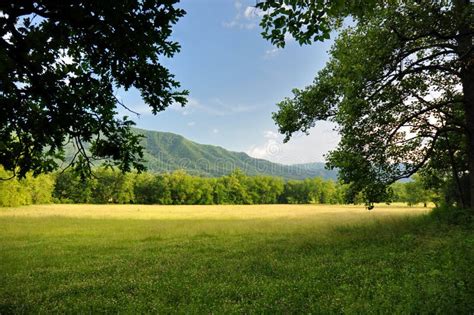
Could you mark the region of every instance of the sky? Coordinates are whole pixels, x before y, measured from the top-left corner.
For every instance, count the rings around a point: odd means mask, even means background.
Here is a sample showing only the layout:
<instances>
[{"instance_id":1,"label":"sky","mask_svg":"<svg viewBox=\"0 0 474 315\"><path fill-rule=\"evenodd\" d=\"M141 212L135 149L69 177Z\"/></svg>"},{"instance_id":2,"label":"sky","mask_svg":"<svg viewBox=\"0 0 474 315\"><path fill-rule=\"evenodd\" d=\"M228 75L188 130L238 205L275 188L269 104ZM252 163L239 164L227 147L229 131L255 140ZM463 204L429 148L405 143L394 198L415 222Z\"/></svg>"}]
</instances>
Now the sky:
<instances>
[{"instance_id":1,"label":"sky","mask_svg":"<svg viewBox=\"0 0 474 315\"><path fill-rule=\"evenodd\" d=\"M311 83L319 70L323 68L328 58L327 52L331 45L330 41L301 47L292 38L288 38L285 49L278 49L262 38L258 15L253 6L256 0L182 0L179 5L188 13L173 27L173 39L181 44L181 52L163 63L176 77L183 89L190 90L187 107L172 106L157 115L153 115L136 90L117 91L117 96L130 108L140 113L139 117L119 108L119 114L128 116L134 120L139 128L176 133L198 143L217 145L233 151L245 152L251 156L285 164L292 164L324 161L324 155L336 146L339 138L332 124L325 122L318 122L309 135L297 134L287 143L283 144L283 136L278 133L278 129L271 117L277 109L276 104L286 97L290 97L292 88L303 88Z\"/></svg>"}]
</instances>

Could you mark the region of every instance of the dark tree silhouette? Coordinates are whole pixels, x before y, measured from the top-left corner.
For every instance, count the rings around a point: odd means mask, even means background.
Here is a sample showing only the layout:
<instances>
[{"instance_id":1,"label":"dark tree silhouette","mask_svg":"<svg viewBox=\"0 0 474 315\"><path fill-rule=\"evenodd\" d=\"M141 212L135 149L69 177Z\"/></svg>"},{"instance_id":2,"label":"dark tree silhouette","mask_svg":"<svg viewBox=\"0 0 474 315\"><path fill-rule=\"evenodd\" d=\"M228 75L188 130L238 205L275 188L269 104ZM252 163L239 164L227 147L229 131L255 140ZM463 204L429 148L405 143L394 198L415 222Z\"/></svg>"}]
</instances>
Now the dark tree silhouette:
<instances>
[{"instance_id":1,"label":"dark tree silhouette","mask_svg":"<svg viewBox=\"0 0 474 315\"><path fill-rule=\"evenodd\" d=\"M119 88L128 89L133 87L139 90L144 100L155 114L174 103L185 105L187 92L178 90L180 85L173 76L160 62L163 57L170 58L180 49L179 44L169 39L172 32L171 26L186 13L175 6L178 0L117 0L113 1L73 0L0 1L0 163L7 169L22 177L29 171L37 174L57 169L62 156L63 145L69 141L74 143L77 151L71 166L85 176L90 170L91 162L96 159L103 159L127 172L132 168L142 169L140 138L129 129L134 124L127 117L117 118L116 105L125 106L114 96L114 90Z\"/></svg>"}]
</instances>

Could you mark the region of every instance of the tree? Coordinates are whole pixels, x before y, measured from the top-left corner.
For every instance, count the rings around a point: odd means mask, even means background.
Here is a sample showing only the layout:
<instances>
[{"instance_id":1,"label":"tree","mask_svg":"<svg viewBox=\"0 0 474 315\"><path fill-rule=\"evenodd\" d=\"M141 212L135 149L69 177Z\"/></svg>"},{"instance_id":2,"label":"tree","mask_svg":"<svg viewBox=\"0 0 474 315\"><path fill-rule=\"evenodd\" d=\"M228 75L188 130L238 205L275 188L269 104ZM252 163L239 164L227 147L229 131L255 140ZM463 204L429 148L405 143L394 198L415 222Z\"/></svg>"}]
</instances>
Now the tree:
<instances>
[{"instance_id":1,"label":"tree","mask_svg":"<svg viewBox=\"0 0 474 315\"><path fill-rule=\"evenodd\" d=\"M54 187L54 177L50 174L43 174L37 177L29 176L26 179L29 190L33 204L47 204L52 202L52 195Z\"/></svg>"},{"instance_id":2,"label":"tree","mask_svg":"<svg viewBox=\"0 0 474 315\"><path fill-rule=\"evenodd\" d=\"M150 184L150 191L146 192L146 194L150 193L154 195L151 198L151 203L164 204L166 205L173 204L173 199L172 201L170 187L171 187L169 174L158 174L153 176L153 179Z\"/></svg>"},{"instance_id":3,"label":"tree","mask_svg":"<svg viewBox=\"0 0 474 315\"><path fill-rule=\"evenodd\" d=\"M9 181L0 181L0 207L6 206L8 207L33 204L41 204L50 203L52 200L52 194L54 182L54 178L51 174L41 175L35 178L28 174L27 178L19 179L16 178ZM7 178L12 176L11 172L5 171L3 167L0 166L0 177Z\"/></svg>"},{"instance_id":4,"label":"tree","mask_svg":"<svg viewBox=\"0 0 474 315\"><path fill-rule=\"evenodd\" d=\"M77 173L70 171L66 171L60 173L55 176L55 181L53 193L53 197L60 202L86 203L90 203L94 202L93 197L93 191L97 185L97 180L94 178L90 178L81 180Z\"/></svg>"},{"instance_id":5,"label":"tree","mask_svg":"<svg viewBox=\"0 0 474 315\"><path fill-rule=\"evenodd\" d=\"M438 202L438 196L435 191L430 188L431 184L425 180L429 177L424 177L419 174L416 174L412 176L410 181L402 183L403 182L398 182L391 185L392 195L390 201L399 202L406 202L410 206L415 205L419 203L423 203L425 208L429 202Z\"/></svg>"},{"instance_id":6,"label":"tree","mask_svg":"<svg viewBox=\"0 0 474 315\"><path fill-rule=\"evenodd\" d=\"M228 175L221 178L223 185L225 188L226 198L224 199L224 203L233 204L252 204L252 199L248 192L247 181L247 177L240 169L236 169Z\"/></svg>"},{"instance_id":7,"label":"tree","mask_svg":"<svg viewBox=\"0 0 474 315\"><path fill-rule=\"evenodd\" d=\"M213 193L213 179L205 178L199 178L195 177L193 181L195 188L194 188L197 193L194 200L193 199L193 204L208 205L210 205L214 203Z\"/></svg>"},{"instance_id":8,"label":"tree","mask_svg":"<svg viewBox=\"0 0 474 315\"><path fill-rule=\"evenodd\" d=\"M329 1L323 0L300 1L290 0L263 0L257 2L256 7L261 10L264 14L260 24L263 29L262 36L278 47L285 47L286 39L289 34L301 44L310 44L314 41L322 41L330 38L331 31L340 27L344 18L350 15L355 18L362 18L373 13L373 10L377 3L382 2L377 0L358 1L350 0Z\"/></svg>"},{"instance_id":9,"label":"tree","mask_svg":"<svg viewBox=\"0 0 474 315\"><path fill-rule=\"evenodd\" d=\"M128 203L133 203L134 199L134 182L133 184L134 175L129 173L125 174L113 169L101 168L95 171L94 185L92 191L92 199L94 203L117 203L121 204Z\"/></svg>"},{"instance_id":10,"label":"tree","mask_svg":"<svg viewBox=\"0 0 474 315\"><path fill-rule=\"evenodd\" d=\"M392 195L390 201L391 202L406 202L407 198L406 193L405 184L401 182L396 182L391 185Z\"/></svg>"},{"instance_id":11,"label":"tree","mask_svg":"<svg viewBox=\"0 0 474 315\"><path fill-rule=\"evenodd\" d=\"M302 44L327 38L331 30L338 29L340 34L330 52L331 58L325 68L318 73L312 85L300 90L294 89L294 96L279 103L279 110L273 117L287 141L294 132L301 130L306 132L319 120L329 120L337 123L341 138L338 148L328 155L329 167L339 167L342 181L351 184L350 191L356 194L362 191L368 203L387 199L389 185L398 179L408 177L420 170L446 168L438 162L448 152L451 157L449 164L457 176L469 176L468 199L458 201L463 208L474 204L474 12L468 0L443 1L369 1L365 2L347 1L312 1L268 0L257 5L267 13L261 21L264 36L277 45L284 46L284 37L288 32ZM350 15L354 18L355 26L340 28L343 18Z\"/></svg>"},{"instance_id":12,"label":"tree","mask_svg":"<svg viewBox=\"0 0 474 315\"><path fill-rule=\"evenodd\" d=\"M144 169L141 159L143 155L139 137L129 129L134 124L127 117L117 118L116 104L126 107L115 95L116 89L137 88L155 115L174 102L185 105L187 91L179 91L180 84L168 70L160 64L161 58L173 56L180 48L179 44L169 39L172 32L171 26L186 12L174 6L179 0L106 1L70 0L59 1L47 0L27 0L23 1L1 1L0 6L0 103L2 110L0 132L0 164L23 178L29 170L36 174L51 171L58 168L58 162L63 156L62 147L67 142L73 142L77 151L71 165L83 175L90 173L92 162L96 159L105 159L123 171L129 171L133 166L139 170ZM90 144L88 153L84 143Z\"/></svg>"},{"instance_id":13,"label":"tree","mask_svg":"<svg viewBox=\"0 0 474 315\"><path fill-rule=\"evenodd\" d=\"M228 200L228 192L226 188L222 179L218 178L219 179L215 179L212 181L213 199L213 203L216 204L226 204L230 203Z\"/></svg>"},{"instance_id":14,"label":"tree","mask_svg":"<svg viewBox=\"0 0 474 315\"><path fill-rule=\"evenodd\" d=\"M199 192L195 190L198 188L194 183L193 178L187 174L184 170L178 170L168 175L169 180L168 183L168 188L170 191L173 204L183 205L186 204L193 204L197 202Z\"/></svg>"},{"instance_id":15,"label":"tree","mask_svg":"<svg viewBox=\"0 0 474 315\"><path fill-rule=\"evenodd\" d=\"M426 190L420 177L416 173L413 177L413 181L408 182L404 184L405 191L406 201L409 206L415 205L419 203L423 203L426 208L427 204L431 199L431 195L430 191Z\"/></svg>"},{"instance_id":16,"label":"tree","mask_svg":"<svg viewBox=\"0 0 474 315\"><path fill-rule=\"evenodd\" d=\"M135 203L140 204L154 204L158 203L157 187L155 186L156 180L155 175L145 172L140 174L135 177L134 188Z\"/></svg>"}]
</instances>

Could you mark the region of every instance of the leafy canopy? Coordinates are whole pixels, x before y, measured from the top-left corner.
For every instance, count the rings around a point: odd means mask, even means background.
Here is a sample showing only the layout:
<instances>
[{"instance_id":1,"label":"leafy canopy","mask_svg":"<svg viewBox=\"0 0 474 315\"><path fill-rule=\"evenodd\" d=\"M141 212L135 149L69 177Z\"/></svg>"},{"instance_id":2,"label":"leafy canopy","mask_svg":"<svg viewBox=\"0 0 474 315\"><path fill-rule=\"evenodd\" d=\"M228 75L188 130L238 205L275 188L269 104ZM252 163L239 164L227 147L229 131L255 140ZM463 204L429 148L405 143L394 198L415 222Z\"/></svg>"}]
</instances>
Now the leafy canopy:
<instances>
[{"instance_id":1,"label":"leafy canopy","mask_svg":"<svg viewBox=\"0 0 474 315\"><path fill-rule=\"evenodd\" d=\"M262 34L265 39L269 40L278 47L284 47L286 36L289 34L293 37L301 44L310 44L314 41L322 41L330 38L331 31L340 27L344 18L350 15L354 17L362 17L370 14L377 3L382 1L370 0L366 1L354 0L339 0L335 1L315 0L264 0L257 2L256 7L265 13L260 24L263 29Z\"/></svg>"},{"instance_id":2,"label":"leafy canopy","mask_svg":"<svg viewBox=\"0 0 474 315\"><path fill-rule=\"evenodd\" d=\"M351 183L354 194L361 191L365 193L367 202L379 201L387 198L389 184L401 178L408 177L421 169L427 168L445 170L447 164L440 163L449 147L452 157L447 165L456 166L455 176L466 176L468 172L468 145L473 145L471 138L473 121L469 121L466 114L469 108L474 108L473 100L466 97L466 91L471 91L474 80L474 59L472 43L474 17L467 1L369 1L364 9L350 1L332 1L324 5L325 1L270 1L258 4L267 13L262 21L263 35L279 46L284 46L284 36L288 32L303 44L327 38L331 30L337 29L339 34L330 52L331 58L324 69L318 73L312 85L305 88L293 90L294 97L285 99L278 104L279 110L273 117L288 142L294 132L302 130L307 132L318 120L329 120L336 123L342 138L338 148L328 155L329 167L340 167L340 176L346 183ZM341 19L350 14L355 20L355 26L340 28Z\"/></svg>"},{"instance_id":3,"label":"leafy canopy","mask_svg":"<svg viewBox=\"0 0 474 315\"><path fill-rule=\"evenodd\" d=\"M24 1L1 1L0 7L0 105L2 110L0 132L0 165L22 177L30 170L37 174L58 168L58 161L63 155L62 148L66 141L75 144L77 152L71 165L85 175L89 172L92 160L103 159L127 172L133 167L143 169L141 158L143 154L139 142L140 138L129 129L134 124L127 117L117 118L116 104L124 105L115 97L114 90L121 88L125 89L136 88L155 114L163 110L172 103L185 104L187 91L178 90L180 85L169 71L160 63L163 58L169 58L179 51L180 45L169 38L172 32L171 27L186 13L174 5L180 0L118 0L114 1L62 0L28 0ZM89 143L90 147L86 148L84 143Z\"/></svg>"}]
</instances>

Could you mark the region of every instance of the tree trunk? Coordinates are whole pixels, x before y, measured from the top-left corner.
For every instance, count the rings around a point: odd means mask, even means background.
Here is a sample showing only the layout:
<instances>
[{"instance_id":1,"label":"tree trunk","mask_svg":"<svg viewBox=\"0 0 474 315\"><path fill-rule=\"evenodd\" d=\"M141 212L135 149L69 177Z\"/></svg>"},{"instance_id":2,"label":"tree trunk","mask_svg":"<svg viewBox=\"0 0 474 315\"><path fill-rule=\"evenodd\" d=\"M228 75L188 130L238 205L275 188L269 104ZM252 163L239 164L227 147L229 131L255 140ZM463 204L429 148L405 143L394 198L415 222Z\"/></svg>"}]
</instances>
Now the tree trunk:
<instances>
[{"instance_id":1,"label":"tree trunk","mask_svg":"<svg viewBox=\"0 0 474 315\"><path fill-rule=\"evenodd\" d=\"M467 136L469 183L469 197L467 201L469 207L474 210L474 53L473 48L474 36L473 32L474 30L472 21L474 9L474 5L470 4L470 0L457 0L455 3L459 19L458 22L460 35L458 39L458 52L461 63L461 74L460 74L464 99L463 99L465 115L465 120L467 128Z\"/></svg>"},{"instance_id":2,"label":"tree trunk","mask_svg":"<svg viewBox=\"0 0 474 315\"><path fill-rule=\"evenodd\" d=\"M472 210L474 206L474 57L471 61L471 64L469 68L463 71L462 80L463 89L464 95L464 103L466 119L466 124L468 128L468 153L469 163L468 167L469 173L469 206Z\"/></svg>"},{"instance_id":3,"label":"tree trunk","mask_svg":"<svg viewBox=\"0 0 474 315\"><path fill-rule=\"evenodd\" d=\"M457 195L458 193L457 199L460 203L461 208L466 208L465 195L459 176L453 151L450 143L449 136L446 137L448 153L450 158L452 172L456 185L457 191Z\"/></svg>"}]
</instances>

